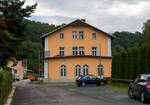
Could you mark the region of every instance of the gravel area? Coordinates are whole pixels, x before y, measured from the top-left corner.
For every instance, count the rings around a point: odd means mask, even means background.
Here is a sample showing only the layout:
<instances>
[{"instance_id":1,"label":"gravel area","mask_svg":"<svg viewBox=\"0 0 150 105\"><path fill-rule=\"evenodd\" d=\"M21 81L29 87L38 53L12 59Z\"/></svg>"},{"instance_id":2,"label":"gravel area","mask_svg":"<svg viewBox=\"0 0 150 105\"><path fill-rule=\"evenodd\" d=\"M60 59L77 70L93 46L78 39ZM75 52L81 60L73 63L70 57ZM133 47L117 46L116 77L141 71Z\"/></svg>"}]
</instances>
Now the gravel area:
<instances>
[{"instance_id":1,"label":"gravel area","mask_svg":"<svg viewBox=\"0 0 150 105\"><path fill-rule=\"evenodd\" d=\"M127 91L121 91L105 86L97 86L78 87L71 85L48 85L50 84L44 85L36 84L32 84L27 80L25 81L23 81L13 84L18 87L17 88L16 95L12 105L144 105L139 100L135 99L129 99L127 95Z\"/></svg>"}]
</instances>

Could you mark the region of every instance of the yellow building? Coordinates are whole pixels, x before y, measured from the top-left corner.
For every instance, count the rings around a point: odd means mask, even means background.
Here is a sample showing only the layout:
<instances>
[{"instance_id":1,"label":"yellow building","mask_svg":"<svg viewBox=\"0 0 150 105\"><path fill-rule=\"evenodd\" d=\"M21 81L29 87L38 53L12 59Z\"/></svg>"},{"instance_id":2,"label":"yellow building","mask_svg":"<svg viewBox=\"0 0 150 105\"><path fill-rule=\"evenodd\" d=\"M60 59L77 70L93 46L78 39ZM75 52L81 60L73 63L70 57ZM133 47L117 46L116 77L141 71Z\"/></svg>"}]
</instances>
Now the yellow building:
<instances>
[{"instance_id":1,"label":"yellow building","mask_svg":"<svg viewBox=\"0 0 150 105\"><path fill-rule=\"evenodd\" d=\"M79 75L83 75L92 74L101 77L111 77L111 65L112 61L111 50L111 40L113 37L105 32L85 22L85 18L80 20L78 19L68 24L57 29L42 36L41 37L42 41L43 39L43 44L45 52L44 57L44 77L51 82L71 82L75 80Z\"/></svg>"},{"instance_id":2,"label":"yellow building","mask_svg":"<svg viewBox=\"0 0 150 105\"><path fill-rule=\"evenodd\" d=\"M18 78L17 79L21 80L26 76L27 72L27 65L24 60L19 60L17 61L14 57L13 59L9 61L7 67L9 67L10 68L14 78L14 79Z\"/></svg>"}]
</instances>

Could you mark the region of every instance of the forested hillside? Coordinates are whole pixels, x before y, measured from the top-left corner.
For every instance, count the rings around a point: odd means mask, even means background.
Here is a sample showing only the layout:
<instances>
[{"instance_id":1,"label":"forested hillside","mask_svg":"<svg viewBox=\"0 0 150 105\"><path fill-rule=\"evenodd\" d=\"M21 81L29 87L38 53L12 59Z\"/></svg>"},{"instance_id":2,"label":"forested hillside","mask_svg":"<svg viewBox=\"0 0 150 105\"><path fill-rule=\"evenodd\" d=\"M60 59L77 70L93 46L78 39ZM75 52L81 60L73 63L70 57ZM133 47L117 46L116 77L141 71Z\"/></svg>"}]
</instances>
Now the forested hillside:
<instances>
[{"instance_id":1,"label":"forested hillside","mask_svg":"<svg viewBox=\"0 0 150 105\"><path fill-rule=\"evenodd\" d=\"M115 38L116 39L112 40L112 54L113 54L124 51L128 51L129 49L134 47L138 45L138 42L140 33L138 32L134 33L123 31L121 32L115 32L111 35L115 36Z\"/></svg>"},{"instance_id":2,"label":"forested hillside","mask_svg":"<svg viewBox=\"0 0 150 105\"><path fill-rule=\"evenodd\" d=\"M38 51L41 50L42 52L42 45L40 37L42 35L45 33L49 32L61 26L57 26L52 24L50 25L46 23L42 23L28 20L25 20L24 23L27 24L25 31L25 35L23 39L22 39L23 41L18 48L19 50L19 55L23 56L21 57L28 60L28 69L29 69L33 70L37 72L38 70Z\"/></svg>"}]
</instances>

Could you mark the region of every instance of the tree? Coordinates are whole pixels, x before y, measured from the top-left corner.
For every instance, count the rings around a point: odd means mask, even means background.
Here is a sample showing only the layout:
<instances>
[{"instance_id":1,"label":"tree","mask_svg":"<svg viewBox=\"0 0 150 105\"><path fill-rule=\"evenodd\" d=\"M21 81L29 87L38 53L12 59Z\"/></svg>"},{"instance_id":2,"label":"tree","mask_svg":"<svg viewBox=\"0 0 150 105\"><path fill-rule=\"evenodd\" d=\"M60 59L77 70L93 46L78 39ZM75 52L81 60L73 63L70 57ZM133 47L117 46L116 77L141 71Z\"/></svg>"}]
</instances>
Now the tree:
<instances>
[{"instance_id":1,"label":"tree","mask_svg":"<svg viewBox=\"0 0 150 105\"><path fill-rule=\"evenodd\" d=\"M33 42L29 40L25 40L27 41L22 42L18 48L20 49L20 50L19 54L20 52L19 56L20 55L24 58L28 59L28 69L35 70L33 71L38 72L38 51L41 50L42 52L42 47L41 43Z\"/></svg>"},{"instance_id":2,"label":"tree","mask_svg":"<svg viewBox=\"0 0 150 105\"><path fill-rule=\"evenodd\" d=\"M138 45L138 38L140 33L138 32L133 33L124 31L120 32L115 32L114 31L113 36L117 37L113 40L112 41L112 52L113 54L121 52L120 53L123 51L127 51L131 48L136 47L134 46Z\"/></svg>"},{"instance_id":3,"label":"tree","mask_svg":"<svg viewBox=\"0 0 150 105\"><path fill-rule=\"evenodd\" d=\"M139 39L139 44L142 45L144 43L149 43L150 41L150 20L147 20L144 24L142 28L143 30L142 34L140 34Z\"/></svg>"},{"instance_id":4,"label":"tree","mask_svg":"<svg viewBox=\"0 0 150 105\"><path fill-rule=\"evenodd\" d=\"M0 19L0 52L0 56L4 58L5 60L13 56L14 57L20 56L18 55L17 54L17 48L20 43L21 43L24 36L25 28L26 24L24 24L24 19L25 17L29 17L34 11L36 7L37 4L35 4L31 6L26 6L24 9L23 6L26 0L0 0L0 14L1 12ZM2 63L0 63L0 66L4 66L4 61L2 65ZM5 61L5 65L7 64Z\"/></svg>"}]
</instances>

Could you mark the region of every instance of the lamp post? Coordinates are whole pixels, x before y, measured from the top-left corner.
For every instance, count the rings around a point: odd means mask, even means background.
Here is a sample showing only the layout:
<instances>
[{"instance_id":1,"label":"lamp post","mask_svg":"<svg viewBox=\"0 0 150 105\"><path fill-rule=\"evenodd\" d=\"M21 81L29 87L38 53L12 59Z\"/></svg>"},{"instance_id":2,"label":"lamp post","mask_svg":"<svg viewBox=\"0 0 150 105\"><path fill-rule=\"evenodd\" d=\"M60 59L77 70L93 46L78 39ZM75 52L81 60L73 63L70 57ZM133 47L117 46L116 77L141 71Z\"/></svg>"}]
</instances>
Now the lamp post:
<instances>
[{"instance_id":1,"label":"lamp post","mask_svg":"<svg viewBox=\"0 0 150 105\"><path fill-rule=\"evenodd\" d=\"M100 72L99 70L100 74L100 78L102 78L102 72L104 71L101 71L102 66L101 63L101 43L99 43L99 57L100 67L99 68Z\"/></svg>"},{"instance_id":2,"label":"lamp post","mask_svg":"<svg viewBox=\"0 0 150 105\"><path fill-rule=\"evenodd\" d=\"M101 64L101 43L99 43L99 56L100 66Z\"/></svg>"}]
</instances>

